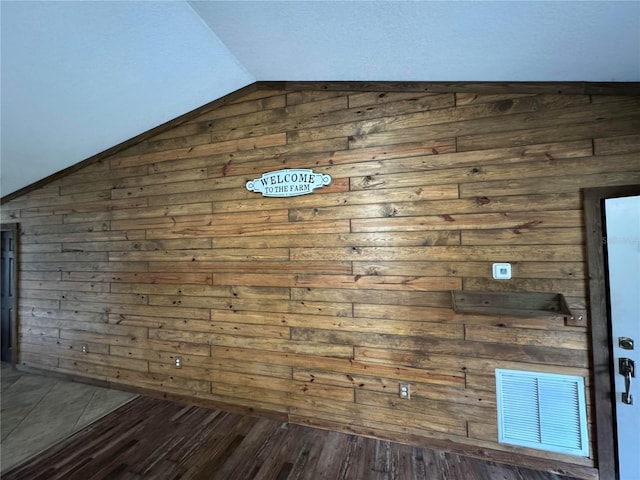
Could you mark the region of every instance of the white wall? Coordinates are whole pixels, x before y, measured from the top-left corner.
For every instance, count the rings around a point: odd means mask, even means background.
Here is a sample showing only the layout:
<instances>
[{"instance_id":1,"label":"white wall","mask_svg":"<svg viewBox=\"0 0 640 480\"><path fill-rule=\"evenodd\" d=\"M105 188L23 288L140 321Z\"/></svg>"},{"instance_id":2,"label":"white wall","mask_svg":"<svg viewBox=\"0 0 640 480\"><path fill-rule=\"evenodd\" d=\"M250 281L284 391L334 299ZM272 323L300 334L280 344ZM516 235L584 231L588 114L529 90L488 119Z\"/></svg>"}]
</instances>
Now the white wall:
<instances>
[{"instance_id":1,"label":"white wall","mask_svg":"<svg viewBox=\"0 0 640 480\"><path fill-rule=\"evenodd\" d=\"M224 95L255 81L254 77L246 71L186 2L17 2L1 1L2 74L1 135L1 194L5 195Z\"/></svg>"}]
</instances>

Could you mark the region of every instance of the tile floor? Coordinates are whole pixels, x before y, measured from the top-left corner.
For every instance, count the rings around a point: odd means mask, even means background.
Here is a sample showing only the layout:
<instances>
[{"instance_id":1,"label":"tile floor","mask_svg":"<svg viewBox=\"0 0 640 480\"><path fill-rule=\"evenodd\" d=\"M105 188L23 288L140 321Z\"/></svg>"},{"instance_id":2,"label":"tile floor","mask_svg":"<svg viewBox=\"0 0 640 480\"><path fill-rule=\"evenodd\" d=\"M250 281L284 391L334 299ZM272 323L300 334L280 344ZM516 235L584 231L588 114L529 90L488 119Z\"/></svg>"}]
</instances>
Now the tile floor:
<instances>
[{"instance_id":1,"label":"tile floor","mask_svg":"<svg viewBox=\"0 0 640 480\"><path fill-rule=\"evenodd\" d=\"M71 382L43 375L20 372L12 369L10 365L3 363L0 374L0 403L1 407L0 426L1 437L0 448L0 471L4 472L18 464L78 431L136 397L135 394L78 383Z\"/></svg>"}]
</instances>

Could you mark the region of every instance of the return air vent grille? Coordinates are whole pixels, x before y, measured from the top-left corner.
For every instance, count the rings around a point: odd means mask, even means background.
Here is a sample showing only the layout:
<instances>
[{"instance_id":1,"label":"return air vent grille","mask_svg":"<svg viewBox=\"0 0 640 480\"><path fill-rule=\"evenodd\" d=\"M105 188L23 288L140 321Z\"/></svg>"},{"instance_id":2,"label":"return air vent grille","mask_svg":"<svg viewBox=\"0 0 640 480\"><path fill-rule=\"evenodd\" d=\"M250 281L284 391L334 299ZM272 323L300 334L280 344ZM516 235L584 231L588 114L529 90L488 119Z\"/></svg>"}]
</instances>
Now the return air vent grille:
<instances>
[{"instance_id":1,"label":"return air vent grille","mask_svg":"<svg viewBox=\"0 0 640 480\"><path fill-rule=\"evenodd\" d=\"M499 442L563 453L585 456L589 454L583 377L532 372L496 369L496 377Z\"/></svg>"}]
</instances>

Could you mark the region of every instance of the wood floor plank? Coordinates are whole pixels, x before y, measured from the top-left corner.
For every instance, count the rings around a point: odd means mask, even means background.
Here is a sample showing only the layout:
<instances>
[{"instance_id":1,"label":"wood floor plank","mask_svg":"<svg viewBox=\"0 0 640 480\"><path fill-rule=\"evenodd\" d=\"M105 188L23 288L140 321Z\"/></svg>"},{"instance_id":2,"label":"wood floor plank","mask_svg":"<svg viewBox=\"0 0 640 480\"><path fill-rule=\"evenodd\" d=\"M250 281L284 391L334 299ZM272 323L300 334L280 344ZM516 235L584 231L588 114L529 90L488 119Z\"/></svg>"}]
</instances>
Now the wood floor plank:
<instances>
[{"instance_id":1,"label":"wood floor plank","mask_svg":"<svg viewBox=\"0 0 640 480\"><path fill-rule=\"evenodd\" d=\"M255 480L409 480L483 480L488 478L507 480L572 480L554 474L487 462L450 453L275 421L270 419L246 416L141 396L46 451L2 474L4 480L142 480L146 479L161 480L226 480L230 479Z\"/></svg>"}]
</instances>

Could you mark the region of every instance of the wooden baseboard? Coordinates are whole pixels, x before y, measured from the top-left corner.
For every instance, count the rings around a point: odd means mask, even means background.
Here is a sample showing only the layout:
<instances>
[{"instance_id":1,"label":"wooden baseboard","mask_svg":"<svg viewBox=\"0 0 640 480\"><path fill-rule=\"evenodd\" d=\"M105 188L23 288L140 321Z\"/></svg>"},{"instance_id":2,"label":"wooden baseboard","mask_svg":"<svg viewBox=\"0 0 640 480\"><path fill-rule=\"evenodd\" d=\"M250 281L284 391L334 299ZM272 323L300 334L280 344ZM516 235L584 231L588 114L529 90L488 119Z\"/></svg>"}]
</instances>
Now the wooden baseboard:
<instances>
[{"instance_id":1,"label":"wooden baseboard","mask_svg":"<svg viewBox=\"0 0 640 480\"><path fill-rule=\"evenodd\" d=\"M220 410L231 413L252 416L262 417L283 422L288 422L288 414L267 410L220 402L212 400L149 389L128 385L121 384L113 382L109 382L109 388L111 388L147 396L149 397L161 399L183 404Z\"/></svg>"},{"instance_id":2,"label":"wooden baseboard","mask_svg":"<svg viewBox=\"0 0 640 480\"><path fill-rule=\"evenodd\" d=\"M109 382L103 380L75 375L63 372L25 365L16 362L15 367L17 371L34 374L57 378L63 380L105 388L111 388ZM121 390L123 389L117 388L115 388Z\"/></svg>"}]
</instances>

